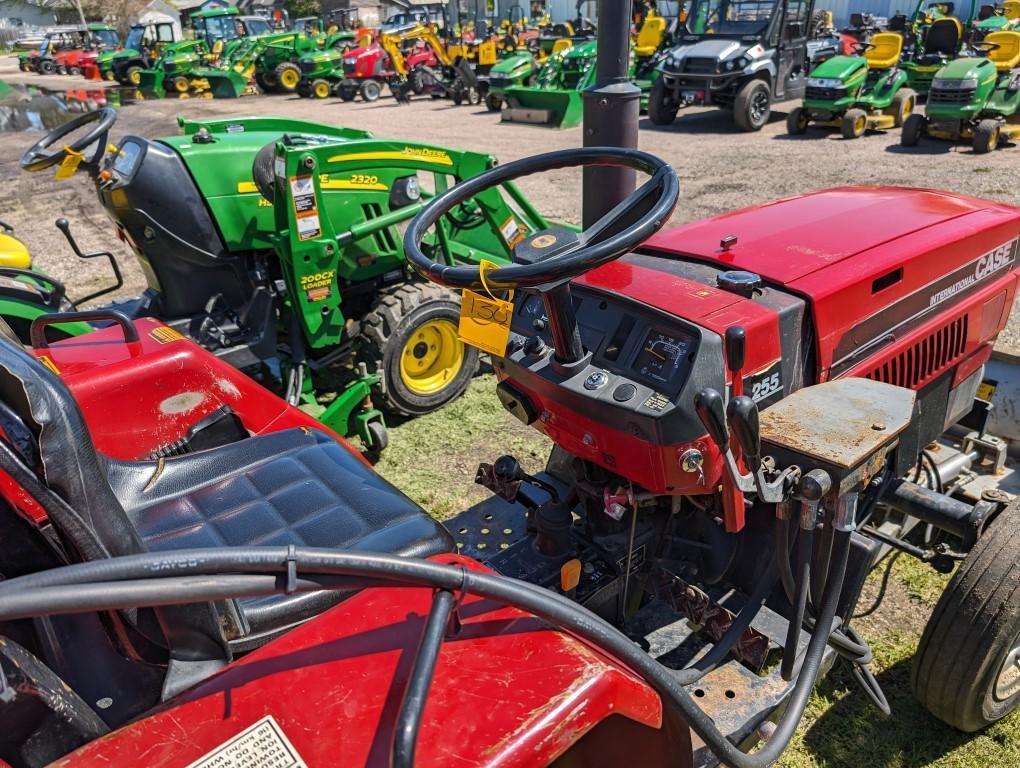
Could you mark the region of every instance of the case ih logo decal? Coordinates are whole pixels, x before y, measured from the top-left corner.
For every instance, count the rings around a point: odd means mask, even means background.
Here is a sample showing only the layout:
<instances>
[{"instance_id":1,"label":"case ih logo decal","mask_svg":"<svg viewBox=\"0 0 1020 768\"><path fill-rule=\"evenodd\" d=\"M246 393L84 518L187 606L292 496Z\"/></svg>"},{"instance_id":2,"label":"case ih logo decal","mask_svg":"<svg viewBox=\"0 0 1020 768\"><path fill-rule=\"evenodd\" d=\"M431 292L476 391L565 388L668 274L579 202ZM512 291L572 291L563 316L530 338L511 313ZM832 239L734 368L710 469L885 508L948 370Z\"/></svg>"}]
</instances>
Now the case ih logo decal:
<instances>
[{"instance_id":1,"label":"case ih logo decal","mask_svg":"<svg viewBox=\"0 0 1020 768\"><path fill-rule=\"evenodd\" d=\"M931 296L928 307L933 307L969 288L976 283L993 275L1015 261L1017 238L979 257L973 264L973 271L949 286L938 291Z\"/></svg>"},{"instance_id":2,"label":"case ih logo decal","mask_svg":"<svg viewBox=\"0 0 1020 768\"><path fill-rule=\"evenodd\" d=\"M1015 266L1020 238L1014 238L962 266L951 273L905 296L860 322L841 337L834 352L831 375L839 375L853 367L862 357L894 341L925 321L939 307L947 301L978 289Z\"/></svg>"}]
</instances>

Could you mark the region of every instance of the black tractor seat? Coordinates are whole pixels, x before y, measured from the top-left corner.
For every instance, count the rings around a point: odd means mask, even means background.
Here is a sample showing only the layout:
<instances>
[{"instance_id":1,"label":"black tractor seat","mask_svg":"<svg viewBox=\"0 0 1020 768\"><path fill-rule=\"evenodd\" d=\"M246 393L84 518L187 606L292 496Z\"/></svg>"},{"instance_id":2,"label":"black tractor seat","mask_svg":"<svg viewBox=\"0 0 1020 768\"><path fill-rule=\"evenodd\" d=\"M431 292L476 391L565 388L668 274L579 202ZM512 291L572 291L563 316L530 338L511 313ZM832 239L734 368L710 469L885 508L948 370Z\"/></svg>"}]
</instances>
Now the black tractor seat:
<instances>
[{"instance_id":1,"label":"black tractor seat","mask_svg":"<svg viewBox=\"0 0 1020 768\"><path fill-rule=\"evenodd\" d=\"M185 548L260 545L302 545L420 557L453 551L454 543L446 529L352 453L316 429L298 428L244 439L199 452L150 461L117 461L97 452L78 406L64 382L29 354L5 340L0 340L0 399L36 439L32 450L19 449L26 468L40 479L44 497L51 492L66 504L40 501L71 560L92 560L147 551L171 551ZM231 623L238 629L226 638L232 651L246 651L344 599L341 592L322 592L237 600Z\"/></svg>"}]
</instances>

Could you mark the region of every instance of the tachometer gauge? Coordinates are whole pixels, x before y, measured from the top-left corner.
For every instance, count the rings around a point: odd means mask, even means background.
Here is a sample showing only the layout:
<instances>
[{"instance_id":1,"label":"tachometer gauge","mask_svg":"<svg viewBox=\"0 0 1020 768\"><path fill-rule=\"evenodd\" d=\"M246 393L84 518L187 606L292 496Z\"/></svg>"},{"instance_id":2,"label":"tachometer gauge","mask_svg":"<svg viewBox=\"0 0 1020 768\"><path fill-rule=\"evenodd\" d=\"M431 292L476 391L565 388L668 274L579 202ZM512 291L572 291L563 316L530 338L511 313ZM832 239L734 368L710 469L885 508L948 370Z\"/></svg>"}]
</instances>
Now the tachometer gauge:
<instances>
[{"instance_id":1,"label":"tachometer gauge","mask_svg":"<svg viewBox=\"0 0 1020 768\"><path fill-rule=\"evenodd\" d=\"M638 354L634 364L635 371L645 377L665 384L670 381L688 354L689 350L689 340L676 337L668 333L658 331L653 329L648 334Z\"/></svg>"}]
</instances>

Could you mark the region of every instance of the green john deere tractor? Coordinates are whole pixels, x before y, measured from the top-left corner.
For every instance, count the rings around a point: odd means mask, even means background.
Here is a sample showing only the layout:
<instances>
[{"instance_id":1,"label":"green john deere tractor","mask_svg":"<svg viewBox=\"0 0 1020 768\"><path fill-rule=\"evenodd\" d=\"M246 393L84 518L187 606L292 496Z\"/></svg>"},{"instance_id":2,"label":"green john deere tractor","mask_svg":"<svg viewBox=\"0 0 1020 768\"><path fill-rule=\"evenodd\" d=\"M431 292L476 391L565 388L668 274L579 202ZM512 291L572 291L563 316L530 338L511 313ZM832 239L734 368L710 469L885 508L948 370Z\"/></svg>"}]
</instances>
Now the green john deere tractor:
<instances>
[{"instance_id":1,"label":"green john deere tractor","mask_svg":"<svg viewBox=\"0 0 1020 768\"><path fill-rule=\"evenodd\" d=\"M153 23L133 25L130 29L122 49L101 53L97 58L96 64L101 80L116 81L125 86L139 86L140 74L143 70L151 68L166 47L176 41L177 27L172 22L157 22Z\"/></svg>"},{"instance_id":2,"label":"green john deere tractor","mask_svg":"<svg viewBox=\"0 0 1020 768\"><path fill-rule=\"evenodd\" d=\"M907 75L898 65L903 45L902 35L892 32L875 33L867 43L858 43L858 54L850 56L840 55L826 60L810 72L803 104L790 112L787 119L787 132L792 135L804 134L810 124L839 127L844 138L858 138L868 129L900 128L916 104L916 92L906 87Z\"/></svg>"},{"instance_id":3,"label":"green john deere tractor","mask_svg":"<svg viewBox=\"0 0 1020 768\"><path fill-rule=\"evenodd\" d=\"M927 102L925 115L912 114L903 125L901 139L902 146L915 146L923 136L954 141L971 138L974 153L984 153L996 149L1002 142L1020 137L1020 53L1020 31L999 31L990 33L972 47L985 55L956 59L940 69L934 78Z\"/></svg>"},{"instance_id":4,"label":"green john deere tractor","mask_svg":"<svg viewBox=\"0 0 1020 768\"><path fill-rule=\"evenodd\" d=\"M181 135L154 140L128 135L103 155L116 111L107 108L80 117L52 131L24 155L21 167L35 171L61 164L71 149L89 157L79 167L95 178L97 193L121 236L137 253L150 287L140 296L104 307L134 316L155 316L239 368L275 385L293 403L304 405L338 433L358 436L375 451L385 446L385 425L379 408L404 417L430 412L463 393L476 367L479 352L458 339L460 295L416 278L404 261L402 228L435 194L496 164L492 156L414 143L373 139L367 132L295 120L259 118L180 122ZM429 238L429 252L447 264L507 261L513 243L547 224L513 185L469 199L443 220ZM36 314L53 311L54 305L37 300ZM66 145L67 136L85 134Z\"/></svg>"},{"instance_id":5,"label":"green john deere tractor","mask_svg":"<svg viewBox=\"0 0 1020 768\"><path fill-rule=\"evenodd\" d=\"M271 37L258 54L255 64L255 77L262 90L291 93L296 90L302 76L300 62L306 57L320 52L332 46L353 44L353 33L348 31L334 33L327 36L317 36L292 31L289 33Z\"/></svg>"},{"instance_id":6,"label":"green john deere tractor","mask_svg":"<svg viewBox=\"0 0 1020 768\"><path fill-rule=\"evenodd\" d=\"M529 123L567 128L579 125L583 117L582 93L594 84L597 40L586 40L573 44L562 46L549 57L535 76L532 86L512 86L504 89L503 96L506 106L502 113L504 121Z\"/></svg>"}]
</instances>

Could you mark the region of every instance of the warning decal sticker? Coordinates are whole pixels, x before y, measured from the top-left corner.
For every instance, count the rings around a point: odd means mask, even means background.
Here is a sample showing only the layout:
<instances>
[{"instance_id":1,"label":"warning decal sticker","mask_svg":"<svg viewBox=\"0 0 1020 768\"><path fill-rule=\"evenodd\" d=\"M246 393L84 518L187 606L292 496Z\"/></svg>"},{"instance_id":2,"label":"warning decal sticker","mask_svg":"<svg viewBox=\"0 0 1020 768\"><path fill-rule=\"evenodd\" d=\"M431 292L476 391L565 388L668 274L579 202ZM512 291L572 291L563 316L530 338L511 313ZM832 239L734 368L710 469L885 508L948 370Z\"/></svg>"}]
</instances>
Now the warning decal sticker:
<instances>
[{"instance_id":1,"label":"warning decal sticker","mask_svg":"<svg viewBox=\"0 0 1020 768\"><path fill-rule=\"evenodd\" d=\"M278 724L270 714L194 762L186 768L308 768Z\"/></svg>"},{"instance_id":2,"label":"warning decal sticker","mask_svg":"<svg viewBox=\"0 0 1020 768\"><path fill-rule=\"evenodd\" d=\"M318 237L321 233L321 229L313 180L312 176L298 176L290 178L290 182L298 239L302 241Z\"/></svg>"},{"instance_id":3,"label":"warning decal sticker","mask_svg":"<svg viewBox=\"0 0 1020 768\"><path fill-rule=\"evenodd\" d=\"M161 344L165 344L184 339L184 335L174 329L167 326L160 326L149 331L149 336Z\"/></svg>"}]
</instances>

